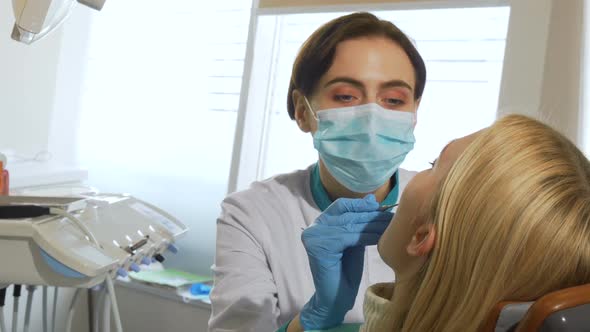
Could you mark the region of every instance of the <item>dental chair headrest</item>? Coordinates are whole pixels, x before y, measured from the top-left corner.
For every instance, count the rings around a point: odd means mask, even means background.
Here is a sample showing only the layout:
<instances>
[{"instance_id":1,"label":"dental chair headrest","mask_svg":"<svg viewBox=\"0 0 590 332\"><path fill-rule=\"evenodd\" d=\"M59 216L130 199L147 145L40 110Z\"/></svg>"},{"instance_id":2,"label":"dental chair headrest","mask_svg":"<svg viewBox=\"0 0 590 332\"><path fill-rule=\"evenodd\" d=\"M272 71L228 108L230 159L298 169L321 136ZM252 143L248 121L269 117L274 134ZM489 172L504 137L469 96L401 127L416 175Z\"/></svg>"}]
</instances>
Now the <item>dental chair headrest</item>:
<instances>
[{"instance_id":1,"label":"dental chair headrest","mask_svg":"<svg viewBox=\"0 0 590 332\"><path fill-rule=\"evenodd\" d=\"M586 331L590 332L590 284L560 290L548 294L533 302L502 302L495 307L484 327L483 332L579 332Z\"/></svg>"}]
</instances>

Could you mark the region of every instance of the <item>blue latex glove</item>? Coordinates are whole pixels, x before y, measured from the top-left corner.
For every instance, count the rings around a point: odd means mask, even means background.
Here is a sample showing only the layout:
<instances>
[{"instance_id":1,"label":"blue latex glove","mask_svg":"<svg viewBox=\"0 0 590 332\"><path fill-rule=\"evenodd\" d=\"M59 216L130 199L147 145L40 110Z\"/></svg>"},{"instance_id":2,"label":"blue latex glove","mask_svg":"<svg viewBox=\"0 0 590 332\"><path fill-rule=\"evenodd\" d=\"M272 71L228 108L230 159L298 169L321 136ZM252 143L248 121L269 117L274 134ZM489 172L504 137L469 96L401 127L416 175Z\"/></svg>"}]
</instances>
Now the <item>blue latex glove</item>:
<instances>
[{"instance_id":1,"label":"blue latex glove","mask_svg":"<svg viewBox=\"0 0 590 332\"><path fill-rule=\"evenodd\" d=\"M390 222L393 216L392 212L380 212L375 196L371 194L362 199L338 199L325 210L316 220L314 224L303 231L302 240L307 252L316 291L300 313L301 324L305 330L324 329L338 325L342 322L346 313L353 307L358 292L363 270L365 246L376 244Z\"/></svg>"}]
</instances>

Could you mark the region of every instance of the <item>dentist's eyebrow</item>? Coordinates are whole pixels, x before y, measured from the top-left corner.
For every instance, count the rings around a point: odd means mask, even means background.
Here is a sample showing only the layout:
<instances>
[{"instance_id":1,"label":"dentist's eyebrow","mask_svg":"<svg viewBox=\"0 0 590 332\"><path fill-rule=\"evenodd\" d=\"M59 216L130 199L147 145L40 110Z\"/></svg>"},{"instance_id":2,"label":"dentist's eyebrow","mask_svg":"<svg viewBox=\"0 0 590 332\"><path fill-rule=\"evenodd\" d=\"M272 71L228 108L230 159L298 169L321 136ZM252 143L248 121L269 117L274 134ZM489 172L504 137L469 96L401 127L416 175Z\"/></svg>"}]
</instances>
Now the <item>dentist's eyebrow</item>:
<instances>
[{"instance_id":1,"label":"dentist's eyebrow","mask_svg":"<svg viewBox=\"0 0 590 332\"><path fill-rule=\"evenodd\" d=\"M348 77L337 77L327 82L324 86L324 88L336 83L346 83L354 86L364 91L365 88L363 83L355 79Z\"/></svg>"},{"instance_id":2,"label":"dentist's eyebrow","mask_svg":"<svg viewBox=\"0 0 590 332\"><path fill-rule=\"evenodd\" d=\"M413 88L406 82L402 80L392 80L381 84L380 87L382 89L389 88L402 87L407 89L411 92L413 92Z\"/></svg>"},{"instance_id":3,"label":"dentist's eyebrow","mask_svg":"<svg viewBox=\"0 0 590 332\"><path fill-rule=\"evenodd\" d=\"M337 77L325 83L324 88L336 83L345 83L350 84L360 89L364 90L365 87L363 83L360 81L350 77ZM413 92L412 86L406 82L402 80L391 80L380 84L380 89L399 87L405 88L412 92Z\"/></svg>"}]
</instances>

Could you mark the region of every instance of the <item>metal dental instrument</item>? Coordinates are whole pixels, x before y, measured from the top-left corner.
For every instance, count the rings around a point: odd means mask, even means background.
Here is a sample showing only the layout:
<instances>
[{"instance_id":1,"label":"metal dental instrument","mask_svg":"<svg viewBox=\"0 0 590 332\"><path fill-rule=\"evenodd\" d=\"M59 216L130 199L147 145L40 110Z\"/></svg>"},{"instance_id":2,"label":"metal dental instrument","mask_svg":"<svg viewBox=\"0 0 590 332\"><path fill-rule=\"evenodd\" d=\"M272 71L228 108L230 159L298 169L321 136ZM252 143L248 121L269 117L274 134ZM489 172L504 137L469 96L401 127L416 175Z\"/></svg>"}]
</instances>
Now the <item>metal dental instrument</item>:
<instances>
[{"instance_id":1,"label":"metal dental instrument","mask_svg":"<svg viewBox=\"0 0 590 332\"><path fill-rule=\"evenodd\" d=\"M387 211L393 208L398 206L400 204L396 203L398 204L388 205L383 205L379 207L378 211L383 211L381 212Z\"/></svg>"}]
</instances>

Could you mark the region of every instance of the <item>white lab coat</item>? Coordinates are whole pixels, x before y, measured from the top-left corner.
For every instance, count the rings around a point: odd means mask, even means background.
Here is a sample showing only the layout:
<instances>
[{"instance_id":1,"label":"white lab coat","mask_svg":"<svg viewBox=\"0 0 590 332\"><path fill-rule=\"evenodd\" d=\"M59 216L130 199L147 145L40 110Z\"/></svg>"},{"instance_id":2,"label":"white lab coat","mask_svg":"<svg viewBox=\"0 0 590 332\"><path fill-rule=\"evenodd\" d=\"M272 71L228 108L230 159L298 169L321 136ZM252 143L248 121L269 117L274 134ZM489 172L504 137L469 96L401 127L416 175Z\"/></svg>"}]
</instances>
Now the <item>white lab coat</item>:
<instances>
[{"instance_id":1,"label":"white lab coat","mask_svg":"<svg viewBox=\"0 0 590 332\"><path fill-rule=\"evenodd\" d=\"M314 222L321 212L313 199L310 186L311 168L277 176L264 181L253 183L249 189L229 195L221 204L222 212L217 221L217 244L214 270L215 282L211 293L212 313L209 323L209 331L254 331L259 332L274 331L294 317L315 292L306 252L300 238L302 230ZM368 286L380 282L391 282L394 278L393 272L380 258L375 245L366 249L363 276L354 307L345 317L345 322L363 322L362 309L363 296ZM400 195L409 180L415 173L399 169Z\"/></svg>"}]
</instances>

